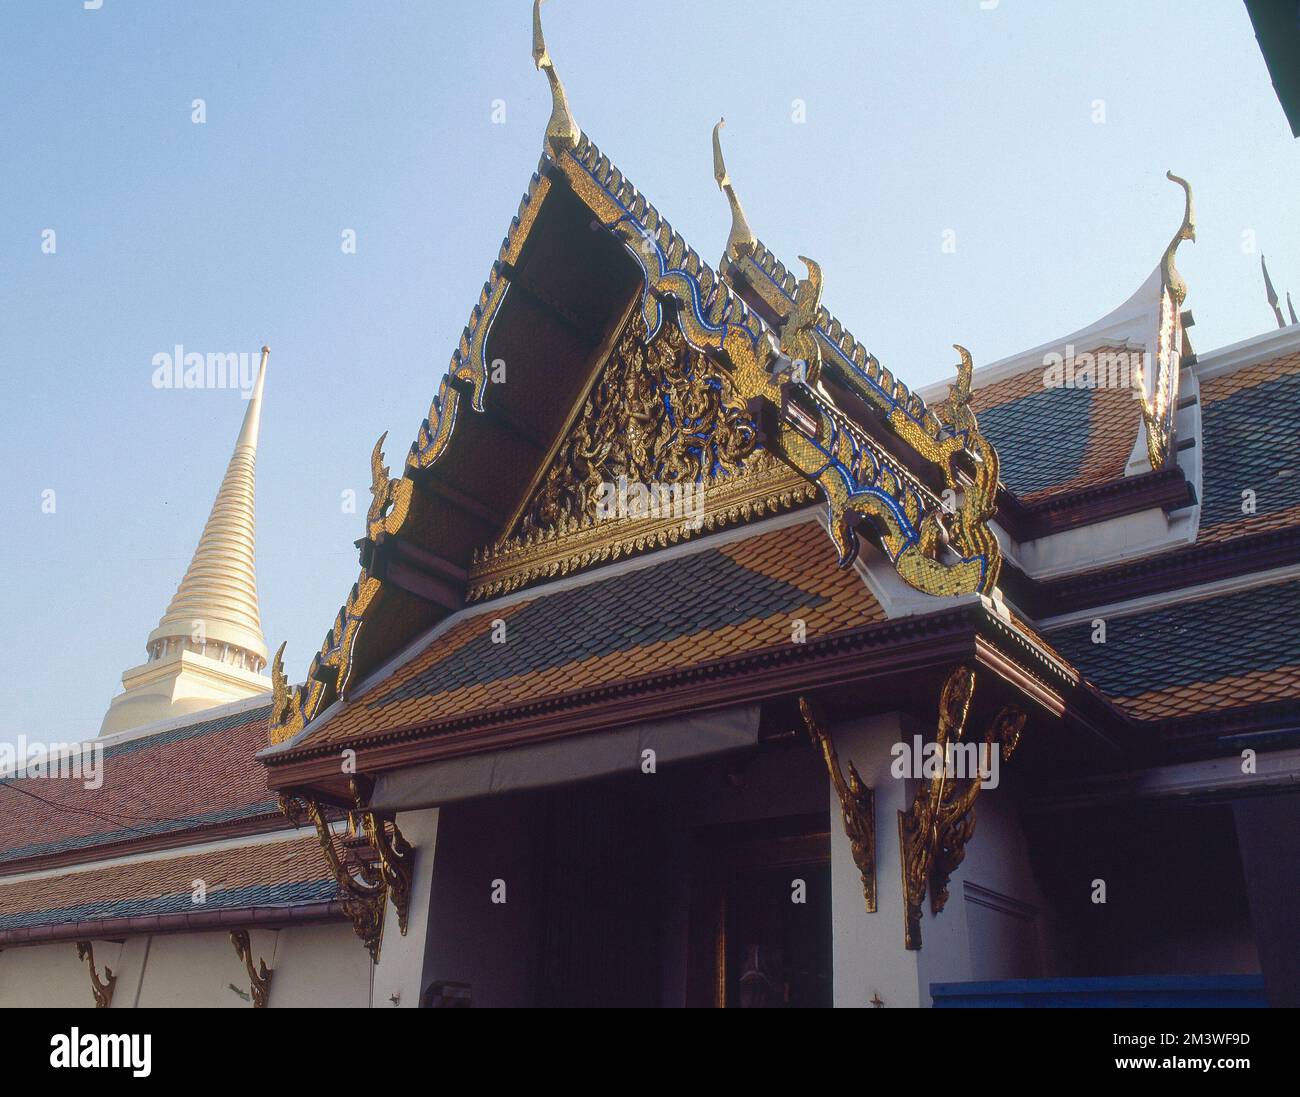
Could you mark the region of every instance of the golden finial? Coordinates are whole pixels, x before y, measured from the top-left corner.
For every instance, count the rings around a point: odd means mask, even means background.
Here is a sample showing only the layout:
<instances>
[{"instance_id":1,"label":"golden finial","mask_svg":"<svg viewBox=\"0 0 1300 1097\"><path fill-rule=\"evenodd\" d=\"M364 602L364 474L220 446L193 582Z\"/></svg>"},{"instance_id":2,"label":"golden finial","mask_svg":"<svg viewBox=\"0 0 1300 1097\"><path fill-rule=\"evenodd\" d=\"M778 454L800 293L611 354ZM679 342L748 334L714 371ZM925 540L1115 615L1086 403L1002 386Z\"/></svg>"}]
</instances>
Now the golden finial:
<instances>
[{"instance_id":1,"label":"golden finial","mask_svg":"<svg viewBox=\"0 0 1300 1097\"><path fill-rule=\"evenodd\" d=\"M533 38L532 55L537 69L544 72L550 82L553 104L552 111L546 130L546 143L557 155L568 149L576 147L581 136L581 131L570 112L564 88L557 74L545 44L540 17L541 0L533 0Z\"/></svg>"},{"instance_id":2,"label":"golden finial","mask_svg":"<svg viewBox=\"0 0 1300 1097\"><path fill-rule=\"evenodd\" d=\"M1267 301L1273 312L1279 329L1287 326L1279 305L1279 298L1273 285L1267 268L1264 256L1261 252L1261 267L1265 285ZM1288 293L1288 305L1290 303Z\"/></svg>"},{"instance_id":3,"label":"golden finial","mask_svg":"<svg viewBox=\"0 0 1300 1097\"><path fill-rule=\"evenodd\" d=\"M283 655L287 644L285 640L276 651L272 664L271 671L273 694L271 719L273 724L281 719L289 701L287 677L284 671L283 662Z\"/></svg>"},{"instance_id":4,"label":"golden finial","mask_svg":"<svg viewBox=\"0 0 1300 1097\"><path fill-rule=\"evenodd\" d=\"M757 241L747 221L742 207L733 187L726 169L720 142L719 131L725 124L725 118L720 118L719 122L713 127L712 136L714 171L715 180L728 199L732 214L732 224L725 250L724 259L736 258L754 249Z\"/></svg>"},{"instance_id":5,"label":"golden finial","mask_svg":"<svg viewBox=\"0 0 1300 1097\"><path fill-rule=\"evenodd\" d=\"M1182 240L1196 241L1195 215L1191 188L1187 181L1167 170L1166 177L1181 186L1185 193L1185 211L1183 221L1165 251L1162 261L1162 283L1169 289L1177 308L1181 308L1186 298L1188 290L1186 283L1179 274L1174 264L1175 253Z\"/></svg>"},{"instance_id":6,"label":"golden finial","mask_svg":"<svg viewBox=\"0 0 1300 1097\"><path fill-rule=\"evenodd\" d=\"M949 396L947 407L949 425L956 430L974 429L977 425L969 406L970 404L973 373L973 361L969 351L961 345L953 344L953 348L960 354L960 361L957 367L957 379L949 385Z\"/></svg>"}]
</instances>

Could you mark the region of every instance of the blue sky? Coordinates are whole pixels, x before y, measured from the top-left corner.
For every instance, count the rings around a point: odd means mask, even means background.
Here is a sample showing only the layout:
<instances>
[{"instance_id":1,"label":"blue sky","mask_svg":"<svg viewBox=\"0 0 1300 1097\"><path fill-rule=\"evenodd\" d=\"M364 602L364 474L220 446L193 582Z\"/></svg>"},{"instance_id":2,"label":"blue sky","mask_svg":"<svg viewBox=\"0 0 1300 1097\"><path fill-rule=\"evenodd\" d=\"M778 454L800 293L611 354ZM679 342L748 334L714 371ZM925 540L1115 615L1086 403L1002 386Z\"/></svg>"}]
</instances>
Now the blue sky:
<instances>
[{"instance_id":1,"label":"blue sky","mask_svg":"<svg viewBox=\"0 0 1300 1097\"><path fill-rule=\"evenodd\" d=\"M272 349L258 468L258 562L263 623L271 650L287 639L289 673L301 676L355 577L360 516L342 512L343 490L366 498L369 448L384 429L395 469L418 427L540 152L550 96L531 62L529 0L479 0L475 3L113 0L8 0L0 6L0 134L8 166L0 175L0 424L4 599L9 634L0 738L72 739L94 734L123 669L136 664L189 559L231 450L245 405L233 391L156 391L152 357L177 345L206 352ZM826 303L885 364L915 386L950 374L955 340L985 363L1076 329L1122 302L1152 269L1181 218L1181 195L1164 170L1187 176L1196 191L1200 240L1179 252L1201 352L1271 327L1249 234L1268 255L1275 282L1300 297L1300 144L1291 138L1241 3L869 3L550 0L543 8L549 46L580 124L707 259L719 256L728 230L727 208L711 177L709 128L725 113L728 166L756 233L790 263L801 252L823 263ZM207 123L191 122L193 99L206 100ZM356 254L341 252L343 230L357 232ZM56 513L41 512L44 490L56 491ZM56 231L57 252L42 253L44 230ZM493 100L505 101L505 124L492 123ZM806 122L792 122L793 100L804 100ZM956 252L941 250L944 230L956 232Z\"/></svg>"}]
</instances>

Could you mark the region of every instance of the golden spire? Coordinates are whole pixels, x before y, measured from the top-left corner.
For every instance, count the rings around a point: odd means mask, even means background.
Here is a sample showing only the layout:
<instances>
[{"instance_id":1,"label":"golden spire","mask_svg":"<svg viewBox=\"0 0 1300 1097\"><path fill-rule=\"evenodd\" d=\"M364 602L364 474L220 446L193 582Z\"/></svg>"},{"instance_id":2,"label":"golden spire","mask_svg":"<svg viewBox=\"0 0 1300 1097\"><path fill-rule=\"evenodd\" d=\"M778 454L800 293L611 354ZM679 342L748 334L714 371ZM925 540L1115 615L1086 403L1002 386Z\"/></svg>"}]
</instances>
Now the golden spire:
<instances>
[{"instance_id":1,"label":"golden spire","mask_svg":"<svg viewBox=\"0 0 1300 1097\"><path fill-rule=\"evenodd\" d=\"M1274 314L1278 327L1283 328L1287 326L1279 305L1279 298L1271 280L1266 264L1264 256L1261 252L1261 265L1266 291L1266 299Z\"/></svg>"},{"instance_id":2,"label":"golden spire","mask_svg":"<svg viewBox=\"0 0 1300 1097\"><path fill-rule=\"evenodd\" d=\"M113 698L101 726L100 735L114 734L265 693L267 680L260 673L267 661L267 649L261 628L254 563L255 467L262 399L270 348L263 347L257 376L227 470L190 563L157 628L147 638L148 661L122 673L123 692Z\"/></svg>"},{"instance_id":3,"label":"golden spire","mask_svg":"<svg viewBox=\"0 0 1300 1097\"><path fill-rule=\"evenodd\" d=\"M728 174L723 157L720 141L719 131L725 124L725 118L720 118L719 122L713 127L712 136L714 171L715 180L728 199L732 215L732 224L725 249L724 260L738 257L753 250L757 242L745 216L744 212Z\"/></svg>"},{"instance_id":4,"label":"golden spire","mask_svg":"<svg viewBox=\"0 0 1300 1097\"><path fill-rule=\"evenodd\" d=\"M1184 240L1196 241L1195 215L1191 188L1187 181L1167 170L1166 177L1181 186L1185 193L1185 209L1183 221L1165 251L1161 264L1163 284L1169 289L1177 308L1181 308L1186 298L1188 290L1186 283L1179 274L1174 264L1175 253L1180 243Z\"/></svg>"},{"instance_id":5,"label":"golden spire","mask_svg":"<svg viewBox=\"0 0 1300 1097\"><path fill-rule=\"evenodd\" d=\"M210 654L243 655L242 667L256 672L266 665L268 652L261 629L254 562L255 468L262 397L270 348L263 346L258 374L227 470L189 566L157 628L150 635L146 644L152 655L156 646L177 640L180 646Z\"/></svg>"},{"instance_id":6,"label":"golden spire","mask_svg":"<svg viewBox=\"0 0 1300 1097\"><path fill-rule=\"evenodd\" d=\"M533 0L533 38L532 55L537 69L544 72L550 82L553 104L552 111L546 130L546 144L557 155L568 149L576 148L581 136L581 132L570 111L563 85L558 76L545 44L540 17L541 0Z\"/></svg>"}]
</instances>

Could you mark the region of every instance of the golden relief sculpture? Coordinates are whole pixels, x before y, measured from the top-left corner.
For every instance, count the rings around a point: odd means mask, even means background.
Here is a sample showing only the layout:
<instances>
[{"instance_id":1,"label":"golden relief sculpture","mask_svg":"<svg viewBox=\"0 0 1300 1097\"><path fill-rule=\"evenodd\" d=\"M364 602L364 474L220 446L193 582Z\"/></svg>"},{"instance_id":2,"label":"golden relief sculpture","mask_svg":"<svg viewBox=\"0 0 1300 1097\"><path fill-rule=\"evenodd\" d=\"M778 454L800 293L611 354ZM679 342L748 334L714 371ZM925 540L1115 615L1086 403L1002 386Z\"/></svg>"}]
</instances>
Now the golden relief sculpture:
<instances>
[{"instance_id":1,"label":"golden relief sculpture","mask_svg":"<svg viewBox=\"0 0 1300 1097\"><path fill-rule=\"evenodd\" d=\"M229 934L237 956L245 965L249 981L253 1008L266 1008L268 999L272 973L267 967L264 959L259 959L258 968L254 967L250 937L247 929L235 929Z\"/></svg>"},{"instance_id":2,"label":"golden relief sculpture","mask_svg":"<svg viewBox=\"0 0 1300 1097\"><path fill-rule=\"evenodd\" d=\"M76 945L79 960L86 961L88 965L95 1008L108 1008L111 1004L118 978L106 964L104 968L104 978L101 980L97 972L93 952L93 944L89 941L79 941Z\"/></svg>"},{"instance_id":3,"label":"golden relief sculpture","mask_svg":"<svg viewBox=\"0 0 1300 1097\"><path fill-rule=\"evenodd\" d=\"M376 859L375 865L345 849L326 818L321 802L306 793L282 794L279 799L280 811L296 826L304 826L304 818L314 825L321 848L338 888L337 896L357 935L370 953L373 962L378 962L382 941L386 900L391 899L397 914L400 934L407 934L414 851L401 833L396 822L366 808L360 787L355 778L350 782L355 807L347 813L347 838L354 840L364 837Z\"/></svg>"},{"instance_id":4,"label":"golden relief sculpture","mask_svg":"<svg viewBox=\"0 0 1300 1097\"><path fill-rule=\"evenodd\" d=\"M811 500L817 490L757 444L757 430L726 368L690 347L676 325L663 325L657 337L647 341L644 316L635 310L615 343L570 430L508 537L473 555L470 601L508 591L535 579L556 576L631 553L678 542L741 521L786 510ZM649 486L661 492L654 513L638 514L618 501L629 494L623 487ZM625 512L609 513L611 501Z\"/></svg>"},{"instance_id":5,"label":"golden relief sculpture","mask_svg":"<svg viewBox=\"0 0 1300 1097\"><path fill-rule=\"evenodd\" d=\"M843 826L849 841L854 862L860 873L866 911L873 914L877 908L876 881L876 852L873 790L865 786L851 759L848 768L848 782L844 778L834 743L827 729L823 713L817 702L805 697L799 697L799 704L805 727L814 744L821 750L825 764L841 805Z\"/></svg>"},{"instance_id":6,"label":"golden relief sculpture","mask_svg":"<svg viewBox=\"0 0 1300 1097\"><path fill-rule=\"evenodd\" d=\"M810 382L777 347L770 331L725 282L719 281L586 137L558 163L576 194L623 243L645 272L641 310L650 339L668 320L675 321L689 346L727 363L736 394L751 408L769 406L782 414L766 447L821 490L829 508L829 527L843 567L851 564L858 550L855 529L859 516L869 518L878 530L882 546L904 581L925 592L939 594L989 593L996 585L1002 558L996 540L984 527L996 504L996 461L992 446L980 436L972 414L965 417L966 429L944 427L919 401L893 407L886 418L894 432L942 471L959 520L950 522L947 513L911 474L884 456L863 427L838 410L822 388ZM794 287L798 308L787 302L787 346L806 348L815 329L818 351L828 342L809 314L819 317L820 271L809 263L809 277ZM805 419L788 413L786 386L798 387ZM666 299L677 302L670 317Z\"/></svg>"},{"instance_id":7,"label":"golden relief sculpture","mask_svg":"<svg viewBox=\"0 0 1300 1097\"><path fill-rule=\"evenodd\" d=\"M568 521L593 517L602 487L620 480L646 484L704 484L740 473L755 448L756 430L724 369L688 347L679 330L667 329L647 346L643 319L634 315L586 401L580 417L527 510L518 534L545 533Z\"/></svg>"},{"instance_id":8,"label":"golden relief sculpture","mask_svg":"<svg viewBox=\"0 0 1300 1097\"><path fill-rule=\"evenodd\" d=\"M952 754L965 732L974 686L974 672L964 665L951 670L941 690L936 738L938 774L923 779L908 810L898 812L902 876L905 910L905 947L911 951L922 947L920 923L923 903L928 889L932 914L939 914L947 903L949 878L964 859L965 847L975 829L974 806L983 783L979 774L958 776ZM999 750L1002 761L1009 760L1019 741L1026 719L1025 713L1010 704L1001 709L984 734L983 751Z\"/></svg>"}]
</instances>

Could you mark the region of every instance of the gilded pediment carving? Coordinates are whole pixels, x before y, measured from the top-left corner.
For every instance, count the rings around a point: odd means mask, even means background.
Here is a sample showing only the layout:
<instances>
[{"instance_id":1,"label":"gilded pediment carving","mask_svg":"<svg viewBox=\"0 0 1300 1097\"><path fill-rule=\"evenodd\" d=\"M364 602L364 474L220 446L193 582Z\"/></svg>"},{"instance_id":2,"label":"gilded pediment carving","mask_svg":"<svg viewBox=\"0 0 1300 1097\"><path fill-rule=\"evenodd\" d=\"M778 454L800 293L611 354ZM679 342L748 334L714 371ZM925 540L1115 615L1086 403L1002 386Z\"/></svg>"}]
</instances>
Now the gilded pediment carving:
<instances>
[{"instance_id":1,"label":"gilded pediment carving","mask_svg":"<svg viewBox=\"0 0 1300 1097\"><path fill-rule=\"evenodd\" d=\"M642 316L635 314L624 330L516 530L515 536L549 532L574 520L596 518L602 490L621 481L644 485L709 484L741 473L755 449L756 429L724 368L688 346L678 329L666 327L650 345L644 345L645 330Z\"/></svg>"},{"instance_id":2,"label":"gilded pediment carving","mask_svg":"<svg viewBox=\"0 0 1300 1097\"><path fill-rule=\"evenodd\" d=\"M688 345L677 325L664 325L648 344L642 311L634 310L508 534L475 556L473 598L512 589L538 578L564 574L596 562L670 544L708 530L788 508L814 497L815 488L759 446L758 429L726 368Z\"/></svg>"}]
</instances>

